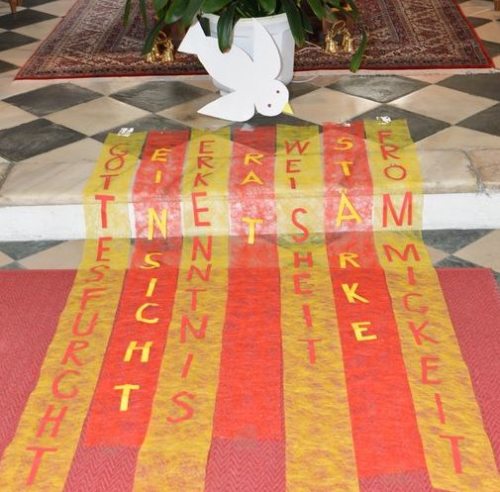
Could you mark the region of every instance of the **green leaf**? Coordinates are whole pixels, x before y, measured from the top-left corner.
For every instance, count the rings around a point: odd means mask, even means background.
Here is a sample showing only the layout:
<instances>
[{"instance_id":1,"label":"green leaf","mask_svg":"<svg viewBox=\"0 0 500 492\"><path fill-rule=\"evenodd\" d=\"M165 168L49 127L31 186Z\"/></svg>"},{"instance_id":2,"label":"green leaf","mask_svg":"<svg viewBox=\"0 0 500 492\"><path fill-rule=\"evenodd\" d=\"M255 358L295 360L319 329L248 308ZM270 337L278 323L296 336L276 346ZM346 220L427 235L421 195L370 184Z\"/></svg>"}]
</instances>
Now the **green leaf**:
<instances>
[{"instance_id":1,"label":"green leaf","mask_svg":"<svg viewBox=\"0 0 500 492\"><path fill-rule=\"evenodd\" d=\"M131 1L133 0L126 0L125 7L124 5L123 21L123 25L127 25L130 17L131 7ZM148 26L148 21L146 9L146 0L138 0L141 14L141 16L146 27Z\"/></svg>"},{"instance_id":2,"label":"green leaf","mask_svg":"<svg viewBox=\"0 0 500 492\"><path fill-rule=\"evenodd\" d=\"M276 10L276 5L277 1L275 0L258 0L264 12L270 15L274 14Z\"/></svg>"},{"instance_id":3,"label":"green leaf","mask_svg":"<svg viewBox=\"0 0 500 492\"><path fill-rule=\"evenodd\" d=\"M350 68L351 72L356 72L360 67L365 50L368 42L368 38L367 33L363 30L361 43L351 59Z\"/></svg>"},{"instance_id":4,"label":"green leaf","mask_svg":"<svg viewBox=\"0 0 500 492\"><path fill-rule=\"evenodd\" d=\"M147 29L148 25L148 16L147 11L146 0L140 0L140 8L141 16L143 20L146 27Z\"/></svg>"},{"instance_id":5,"label":"green leaf","mask_svg":"<svg viewBox=\"0 0 500 492\"><path fill-rule=\"evenodd\" d=\"M305 41L305 34L304 27L302 23L302 18L300 12L295 3L294 0L282 0L283 8L287 16L291 31L295 41L298 46L302 46Z\"/></svg>"},{"instance_id":6,"label":"green leaf","mask_svg":"<svg viewBox=\"0 0 500 492\"><path fill-rule=\"evenodd\" d=\"M149 33L146 39L145 44L143 51L143 55L148 53L152 50L154 42L157 36L162 29L165 25L164 21L162 20L161 19Z\"/></svg>"},{"instance_id":7,"label":"green leaf","mask_svg":"<svg viewBox=\"0 0 500 492\"><path fill-rule=\"evenodd\" d=\"M235 4L232 4L222 13L219 19L217 27L217 32L219 49L223 52L225 52L229 50L231 46L233 37L234 25L236 20L235 15Z\"/></svg>"},{"instance_id":8,"label":"green leaf","mask_svg":"<svg viewBox=\"0 0 500 492\"><path fill-rule=\"evenodd\" d=\"M181 19L182 25L188 27L193 23L193 20L200 10L203 0L190 0Z\"/></svg>"},{"instance_id":9,"label":"green leaf","mask_svg":"<svg viewBox=\"0 0 500 492\"><path fill-rule=\"evenodd\" d=\"M236 11L244 18L258 17L266 15L266 12L262 10L262 8L258 0L238 0L236 4Z\"/></svg>"},{"instance_id":10,"label":"green leaf","mask_svg":"<svg viewBox=\"0 0 500 492\"><path fill-rule=\"evenodd\" d=\"M326 17L326 10L324 4L322 0L307 0L307 1L313 12L319 19L322 19Z\"/></svg>"},{"instance_id":11,"label":"green leaf","mask_svg":"<svg viewBox=\"0 0 500 492\"><path fill-rule=\"evenodd\" d=\"M157 13L169 4L171 0L153 0L153 6L154 8L156 13Z\"/></svg>"},{"instance_id":12,"label":"green leaf","mask_svg":"<svg viewBox=\"0 0 500 492\"><path fill-rule=\"evenodd\" d=\"M220 13L221 10L229 4L232 0L204 0L202 6L202 11L206 13Z\"/></svg>"},{"instance_id":13,"label":"green leaf","mask_svg":"<svg viewBox=\"0 0 500 492\"><path fill-rule=\"evenodd\" d=\"M163 21L167 24L172 24L176 22L181 19L185 11L185 6L186 0L172 0L170 7L167 10L166 14Z\"/></svg>"},{"instance_id":14,"label":"green leaf","mask_svg":"<svg viewBox=\"0 0 500 492\"><path fill-rule=\"evenodd\" d=\"M131 6L131 0L126 0L125 7L124 5L123 24L126 25L128 24L130 14Z\"/></svg>"},{"instance_id":15,"label":"green leaf","mask_svg":"<svg viewBox=\"0 0 500 492\"><path fill-rule=\"evenodd\" d=\"M305 32L306 32L313 35L314 31L311 21L309 17L305 11L301 9L300 11L302 20L302 23L304 27Z\"/></svg>"}]
</instances>

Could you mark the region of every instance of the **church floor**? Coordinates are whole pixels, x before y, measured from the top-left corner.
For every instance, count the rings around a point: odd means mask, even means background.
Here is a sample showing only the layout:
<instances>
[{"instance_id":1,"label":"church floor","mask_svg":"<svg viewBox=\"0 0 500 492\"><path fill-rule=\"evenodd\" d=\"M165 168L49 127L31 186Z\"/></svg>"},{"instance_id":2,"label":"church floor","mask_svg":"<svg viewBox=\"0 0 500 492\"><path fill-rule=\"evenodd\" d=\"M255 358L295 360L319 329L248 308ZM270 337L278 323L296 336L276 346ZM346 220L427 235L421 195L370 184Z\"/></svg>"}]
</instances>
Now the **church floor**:
<instances>
[{"instance_id":1,"label":"church floor","mask_svg":"<svg viewBox=\"0 0 500 492\"><path fill-rule=\"evenodd\" d=\"M480 267L492 269L496 277L500 289L500 230L472 229L474 230L444 230L424 231L423 235L434 265L438 267L457 268L469 268ZM0 270L7 269L28 269L41 270L64 269L77 269L82 255L84 241L79 240L71 241L38 241L0 242Z\"/></svg>"},{"instance_id":2,"label":"church floor","mask_svg":"<svg viewBox=\"0 0 500 492\"><path fill-rule=\"evenodd\" d=\"M131 78L12 81L17 70L55 26L74 0L25 0L16 17L10 15L8 3L0 2L0 205L79 203L83 184L87 178L106 134L124 127L142 130L194 127L215 129L227 126L227 122L197 115L196 110L217 96L206 77L162 78ZM429 74L395 75L298 74L291 86L291 103L295 116L277 118L272 122L300 125L328 121L343 122L380 116L407 119L412 136L420 152L426 193L453 193L493 191L500 189L500 73L454 74L442 72ZM500 14L493 11L493 1L469 0L460 4L496 62L500 65ZM256 117L250 124L262 124L265 119Z\"/></svg>"},{"instance_id":3,"label":"church floor","mask_svg":"<svg viewBox=\"0 0 500 492\"><path fill-rule=\"evenodd\" d=\"M228 126L228 122L197 115L196 110L217 96L207 77L179 77L171 79L155 77L14 81L16 71L57 24L75 0L25 0L16 17L12 16L7 2L0 1L0 207L72 204L80 204L83 186L89 176L106 134L124 128L132 128L136 131L184 128L216 129ZM412 137L417 146L423 171L425 194L457 193L496 194L500 189L500 71L470 74L441 71L429 73L407 72L384 74L331 74L299 73L290 86L293 115L274 118L272 122L296 125L320 124L326 121L346 122L383 116L407 119ZM460 5L479 34L495 63L500 67L500 12L493 12L493 1L467 0ZM271 122L265 118L255 118L247 124L257 125Z\"/></svg>"},{"instance_id":4,"label":"church floor","mask_svg":"<svg viewBox=\"0 0 500 492\"><path fill-rule=\"evenodd\" d=\"M197 115L195 110L217 97L207 77L162 78L131 78L12 81L18 69L55 26L74 0L25 0L16 17L11 16L8 3L0 1L0 206L79 203L83 184L87 178L106 134L124 127L142 130L194 127L214 129L227 126L227 122ZM494 192L500 188L500 73L454 74L442 72L430 74L391 75L299 74L291 85L291 102L295 116L277 118L272 122L300 125L328 121L343 122L380 116L407 119L412 136L420 152L426 193ZM500 66L500 14L493 11L493 1L469 0L460 4L494 59ZM266 119L256 117L250 124L262 124Z\"/></svg>"}]
</instances>

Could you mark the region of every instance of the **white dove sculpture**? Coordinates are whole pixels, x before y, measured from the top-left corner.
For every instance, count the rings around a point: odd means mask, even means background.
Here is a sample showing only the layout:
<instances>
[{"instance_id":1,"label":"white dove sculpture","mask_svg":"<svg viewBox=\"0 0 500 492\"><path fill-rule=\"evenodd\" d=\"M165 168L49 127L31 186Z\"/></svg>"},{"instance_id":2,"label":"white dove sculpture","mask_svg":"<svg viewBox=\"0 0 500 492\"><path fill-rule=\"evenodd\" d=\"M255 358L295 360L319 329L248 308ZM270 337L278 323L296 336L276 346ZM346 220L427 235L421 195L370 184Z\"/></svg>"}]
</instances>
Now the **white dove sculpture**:
<instances>
[{"instance_id":1,"label":"white dove sculpture","mask_svg":"<svg viewBox=\"0 0 500 492\"><path fill-rule=\"evenodd\" d=\"M197 55L200 61L211 76L220 83L232 91L198 110L201 114L237 122L244 122L253 117L256 111L264 116L275 116L283 112L293 114L289 104L289 93L287 87L280 81L276 79L281 70L281 56L269 32L255 19L253 23L255 33L254 40L253 61L245 51L233 44L230 50L225 53L221 52L216 38L206 36L199 22L193 25L186 34L179 47L179 51Z\"/></svg>"}]
</instances>

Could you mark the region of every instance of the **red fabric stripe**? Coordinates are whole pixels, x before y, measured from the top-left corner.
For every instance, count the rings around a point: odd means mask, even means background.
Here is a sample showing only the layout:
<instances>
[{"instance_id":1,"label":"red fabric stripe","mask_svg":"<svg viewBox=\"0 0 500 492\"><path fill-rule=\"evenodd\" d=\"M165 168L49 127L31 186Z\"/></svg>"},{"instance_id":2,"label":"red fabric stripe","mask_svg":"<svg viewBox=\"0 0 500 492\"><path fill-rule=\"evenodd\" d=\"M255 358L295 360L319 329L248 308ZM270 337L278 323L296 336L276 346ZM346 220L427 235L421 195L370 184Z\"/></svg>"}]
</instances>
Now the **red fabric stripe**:
<instances>
[{"instance_id":1,"label":"red fabric stripe","mask_svg":"<svg viewBox=\"0 0 500 492\"><path fill-rule=\"evenodd\" d=\"M372 220L373 199L372 195L373 185L364 142L364 127L362 122L355 122L347 126L328 123L324 125L323 139L324 153L325 207L325 225L326 237L330 258L336 258L333 266L341 267L340 259L334 255L344 252L358 255L354 258L363 267L379 267L378 259L373 241ZM341 220L351 212L345 205L341 205L341 191L346 190L346 196L352 206L362 219L361 224L351 220ZM336 225L339 218L340 224ZM353 264L348 262L348 266Z\"/></svg>"},{"instance_id":2,"label":"red fabric stripe","mask_svg":"<svg viewBox=\"0 0 500 492\"><path fill-rule=\"evenodd\" d=\"M342 346L353 431L353 437L359 477L363 478L426 469L422 445L417 426L416 418L400 344L397 326L392 311L392 306L383 271L379 265L372 234L372 200L373 186L363 139L364 133L362 123L349 126L326 125L324 139L325 171L325 216L327 236L327 249ZM345 200L349 202L362 220L341 220L352 213ZM352 296L349 292L355 292L368 302ZM342 201L342 189L348 190L344 194L344 205Z\"/></svg>"},{"instance_id":3,"label":"red fabric stripe","mask_svg":"<svg viewBox=\"0 0 500 492\"><path fill-rule=\"evenodd\" d=\"M420 470L425 470L426 466L413 403L401 350L399 335L392 311L392 304L387 288L384 272L380 269L337 270L331 268L331 275L342 346L356 458L360 478ZM341 284L351 286L358 283L357 293L367 299L369 303L356 302L350 304ZM376 339L358 340L352 323L370 322L359 337L376 336Z\"/></svg>"},{"instance_id":4,"label":"red fabric stripe","mask_svg":"<svg viewBox=\"0 0 500 492\"><path fill-rule=\"evenodd\" d=\"M250 131L235 130L233 161L230 179L231 232L230 245L230 267L228 285L228 297L224 330L219 383L214 421L214 437L207 470L206 490L256 490L255 485L260 483L259 490L284 490L285 483L284 468L284 420L283 412L279 266L276 245L276 223L273 192L275 135L274 129L261 127ZM256 225L255 244L248 244L249 225L243 221L244 217L264 219L262 223ZM265 154L260 164L245 163L245 156L248 152ZM241 184L250 171L254 171L264 183ZM257 193L264 193L271 201L253 199Z\"/></svg>"},{"instance_id":5,"label":"red fabric stripe","mask_svg":"<svg viewBox=\"0 0 500 492\"><path fill-rule=\"evenodd\" d=\"M131 268L127 275L117 316L88 418L85 446L107 445L112 446L139 446L143 442L149 421L156 387L174 302L182 244L180 214L180 184L188 132L173 132L167 133L153 132L149 134L134 186L134 195L137 237ZM154 209L160 218L163 209L167 210L168 238L164 239L156 227L153 240L146 239L148 223L148 209ZM125 384L139 385L139 389L133 389L127 411L118 411L122 392L114 387ZM140 347L152 342L148 362L141 362L141 352L134 352L130 361L126 362L124 357L132 341ZM146 305L143 314L144 318L159 320L152 325L138 320L138 309ZM160 260L160 265L153 268L145 263L146 254L153 254L154 260ZM150 297L145 297L152 278L157 280ZM159 171L161 173L159 183L154 182Z\"/></svg>"},{"instance_id":6,"label":"red fabric stripe","mask_svg":"<svg viewBox=\"0 0 500 492\"><path fill-rule=\"evenodd\" d=\"M492 445L497 467L500 471L500 325L500 297L497 285L491 271L483 269L449 269L447 270L438 270L439 278L444 292L463 358L468 367L476 397L482 414L484 426Z\"/></svg>"},{"instance_id":7,"label":"red fabric stripe","mask_svg":"<svg viewBox=\"0 0 500 492\"><path fill-rule=\"evenodd\" d=\"M0 276L0 427L0 457L13 438L20 418L29 397L37 384L44 358L55 333L60 315L64 307L75 276L75 271L1 271Z\"/></svg>"}]
</instances>

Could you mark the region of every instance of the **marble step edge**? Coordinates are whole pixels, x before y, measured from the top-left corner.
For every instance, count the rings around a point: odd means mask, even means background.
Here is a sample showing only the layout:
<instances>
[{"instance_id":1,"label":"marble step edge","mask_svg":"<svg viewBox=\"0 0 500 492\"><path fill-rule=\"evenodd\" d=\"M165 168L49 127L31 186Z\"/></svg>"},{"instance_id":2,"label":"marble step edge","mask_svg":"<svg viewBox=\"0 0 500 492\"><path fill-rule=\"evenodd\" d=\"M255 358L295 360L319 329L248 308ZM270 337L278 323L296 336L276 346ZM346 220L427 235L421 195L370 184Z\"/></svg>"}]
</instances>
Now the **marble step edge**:
<instances>
[{"instance_id":1,"label":"marble step edge","mask_svg":"<svg viewBox=\"0 0 500 492\"><path fill-rule=\"evenodd\" d=\"M84 207L80 204L63 204L59 205L10 206L0 208L0 241L64 240L74 240L86 238L84 214ZM422 229L426 230L447 229L500 229L500 193L493 194L477 193L423 194L423 210ZM131 236L135 237L134 210L134 204L128 204ZM224 235L227 231L221 229L219 233ZM218 230L212 230L212 234L217 234ZM188 236L191 231L184 231Z\"/></svg>"},{"instance_id":2,"label":"marble step edge","mask_svg":"<svg viewBox=\"0 0 500 492\"><path fill-rule=\"evenodd\" d=\"M84 157L77 159L69 159L65 152L58 150L53 154L16 163L0 162L0 206L81 204L84 187L92 172L101 146L94 141L91 152L87 149L82 149ZM500 149L484 149L479 148L466 150L446 149L419 149L418 153L422 171L423 193L430 194L469 193L482 192L500 192Z\"/></svg>"}]
</instances>

